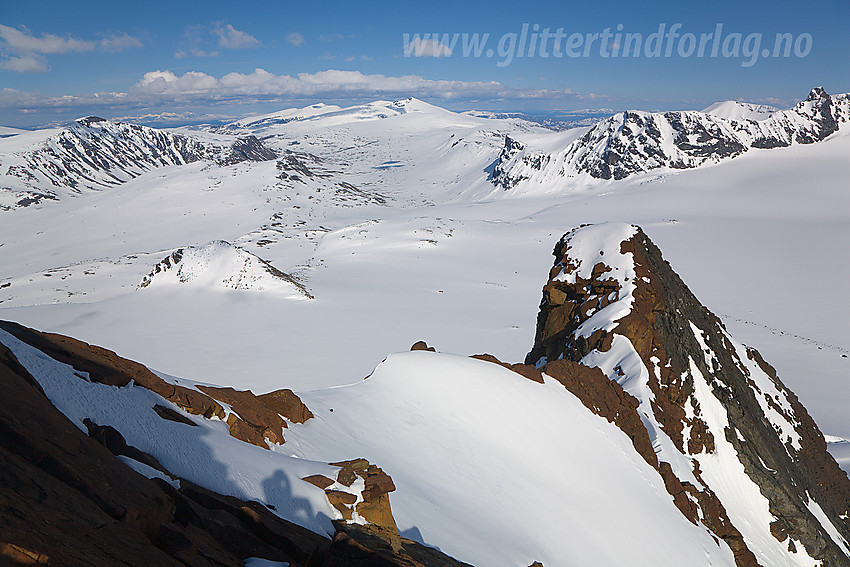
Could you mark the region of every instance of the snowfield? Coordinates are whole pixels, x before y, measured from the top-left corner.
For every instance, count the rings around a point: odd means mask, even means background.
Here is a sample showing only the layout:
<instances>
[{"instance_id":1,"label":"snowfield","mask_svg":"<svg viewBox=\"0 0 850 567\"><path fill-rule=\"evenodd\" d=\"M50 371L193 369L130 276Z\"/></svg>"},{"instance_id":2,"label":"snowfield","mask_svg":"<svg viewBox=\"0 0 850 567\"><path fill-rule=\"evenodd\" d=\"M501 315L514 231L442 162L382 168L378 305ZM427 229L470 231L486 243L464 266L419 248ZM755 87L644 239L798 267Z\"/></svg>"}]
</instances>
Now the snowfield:
<instances>
[{"instance_id":1,"label":"snowfield","mask_svg":"<svg viewBox=\"0 0 850 567\"><path fill-rule=\"evenodd\" d=\"M299 479L309 474L336 474L326 463L364 456L390 473L398 489L390 498L401 533L478 566L547 565L672 565L734 565L731 550L677 511L658 474L635 452L628 437L548 377L541 385L500 367L464 356L488 351L504 361L521 362L530 349L553 246L564 233L585 223L622 222L624 239L632 224L641 226L701 302L721 317L730 336L759 350L814 417L842 468L850 470L850 326L845 282L850 281L850 161L850 126L846 123L821 142L749 151L691 169L655 168L616 181L564 175L546 166L508 190L493 183L508 137L541 154L555 155L594 127L552 132L520 119L456 114L411 98L345 108L317 105L246 119L222 127L172 129L165 138L209 154L155 165L142 158L113 185L72 191L17 179L0 190L0 319L79 338L174 376L262 393L284 387L296 390L317 418L287 430L287 443L267 451L230 438L223 423L206 422L190 441L175 423L147 418L156 395L137 388L112 388L79 380L73 371L3 334L2 338L40 382L56 406L78 424L98 408L137 447L154 455L172 472L221 492L274 504L286 518L324 534L337 514L319 490ZM788 558L764 527L770 520L764 499L730 470L726 445L700 461L704 474L728 490L720 494L734 519L759 518L745 538L763 557ZM630 344L618 337L604 360L586 359L611 374L617 363L626 371L623 386L649 407L641 381L646 369ZM32 154L61 131L12 133L0 141L0 170L33 162ZM721 120L773 121L777 109L726 101L704 111ZM252 135L276 157L221 162L233 143ZM580 331L607 329L632 306L628 292ZM678 461L659 427L656 451L685 479L690 464ZM611 246L588 231L574 244L584 258ZM611 268L623 289L635 268L626 261ZM726 415L703 406L720 440ZM420 338L439 351L404 353ZM181 456L178 448L191 441L204 451ZM108 179L108 170L90 170L92 180ZM20 204L21 195L51 194ZM814 563L801 552L798 565ZM148 128L140 137L159 140Z\"/></svg>"}]
</instances>

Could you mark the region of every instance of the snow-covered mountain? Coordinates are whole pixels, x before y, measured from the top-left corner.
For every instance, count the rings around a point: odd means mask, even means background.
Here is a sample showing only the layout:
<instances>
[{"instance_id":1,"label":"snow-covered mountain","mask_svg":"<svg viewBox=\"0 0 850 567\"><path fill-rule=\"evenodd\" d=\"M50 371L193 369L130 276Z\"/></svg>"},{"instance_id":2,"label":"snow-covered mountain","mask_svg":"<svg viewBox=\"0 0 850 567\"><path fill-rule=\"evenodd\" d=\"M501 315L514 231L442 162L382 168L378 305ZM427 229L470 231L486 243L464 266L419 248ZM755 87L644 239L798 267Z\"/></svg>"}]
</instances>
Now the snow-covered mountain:
<instances>
[{"instance_id":1,"label":"snow-covered mountain","mask_svg":"<svg viewBox=\"0 0 850 567\"><path fill-rule=\"evenodd\" d=\"M821 87L812 90L807 99L789 110L772 112L746 107L746 112L731 111L725 103L702 112L684 111L658 113L627 111L601 121L585 132L578 133L569 143L555 151L537 148L533 142L528 144L508 136L493 171L492 182L504 190L532 191L541 187L562 186L574 178L588 177L603 180L619 180L635 174L660 169L688 169L738 156L754 148L773 148L818 142L832 134L850 119L850 94L830 96Z\"/></svg>"},{"instance_id":2,"label":"snow-covered mountain","mask_svg":"<svg viewBox=\"0 0 850 567\"><path fill-rule=\"evenodd\" d=\"M759 121L767 118L781 109L767 105L749 103L738 101L724 101L715 103L701 111L704 113L730 120L752 120Z\"/></svg>"},{"instance_id":3,"label":"snow-covered mountain","mask_svg":"<svg viewBox=\"0 0 850 567\"><path fill-rule=\"evenodd\" d=\"M289 297L311 297L304 287L291 277L255 255L225 241L215 241L199 247L190 247L177 249L154 266L153 270L139 282L139 288L156 287L166 285L183 284L192 287L211 289L219 288L262 292L272 295L281 295Z\"/></svg>"},{"instance_id":4,"label":"snow-covered mountain","mask_svg":"<svg viewBox=\"0 0 850 567\"><path fill-rule=\"evenodd\" d=\"M642 230L622 223L583 227L566 234L554 249L556 260L544 292L534 348L525 361L582 393L584 405L626 430L636 449L661 475L679 510L694 522L703 524L731 547L738 565L793 565L818 561L825 565L842 565L850 561L848 513L850 509L850 482L826 450L825 440L809 414L755 349L745 347L731 337L719 319L699 303ZM595 376L584 368L601 369Z\"/></svg>"},{"instance_id":5,"label":"snow-covered mountain","mask_svg":"<svg viewBox=\"0 0 850 567\"><path fill-rule=\"evenodd\" d=\"M121 184L152 169L172 165L182 165L206 159L223 166L247 160L260 161L272 159L278 156L254 137L230 138L206 136L202 139L191 135L126 123L113 122L93 115L76 121L66 128L22 133L0 141L0 207L5 209L26 206L45 200L57 200L63 195L79 193L85 190L100 190Z\"/></svg>"},{"instance_id":6,"label":"snow-covered mountain","mask_svg":"<svg viewBox=\"0 0 850 567\"><path fill-rule=\"evenodd\" d=\"M166 514L146 518L149 546L180 559L163 535L189 523L211 531L205 508L232 509L219 503L228 497L254 501L286 521L322 535L364 526L400 560L389 565L456 565L447 557L403 563L406 548L425 543L473 565L619 565L838 566L850 564L850 481L826 450L824 438L804 408L757 352L736 342L713 314L699 303L639 227L608 222L574 229L558 242L539 316L537 337L527 364L504 365L491 355L468 357L437 353L415 344L416 352L391 355L365 379L340 387L297 394L283 388L261 396L160 375L103 349L8 323L0 324L6 382L21 379L35 385L80 430L105 444L122 462L177 497L203 505L188 520ZM314 549L307 561L290 547L252 549L227 549L242 561L252 554L297 565L324 565ZM46 541L34 543L39 554L66 559L68 550ZM19 433L19 453L26 457L31 434ZM199 500L194 485L218 493ZM18 532L26 517L9 523ZM49 466L33 464L62 480ZM198 530L185 544L198 545ZM126 526L134 521L111 515Z\"/></svg>"}]
</instances>

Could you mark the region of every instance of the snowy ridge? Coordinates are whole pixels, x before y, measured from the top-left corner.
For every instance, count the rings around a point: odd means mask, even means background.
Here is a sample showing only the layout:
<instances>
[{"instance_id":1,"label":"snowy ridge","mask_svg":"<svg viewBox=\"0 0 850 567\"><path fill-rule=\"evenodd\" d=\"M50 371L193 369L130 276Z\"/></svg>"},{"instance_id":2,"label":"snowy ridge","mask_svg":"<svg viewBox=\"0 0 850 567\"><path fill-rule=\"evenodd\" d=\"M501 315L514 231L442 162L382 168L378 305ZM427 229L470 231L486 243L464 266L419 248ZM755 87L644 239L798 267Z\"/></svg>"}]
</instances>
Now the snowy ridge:
<instances>
[{"instance_id":1,"label":"snowy ridge","mask_svg":"<svg viewBox=\"0 0 850 567\"><path fill-rule=\"evenodd\" d=\"M491 178L493 185L515 193L556 190L571 181L619 180L638 173L661 169L688 169L738 156L754 148L771 148L818 142L835 132L850 119L850 94L830 96L821 87L812 90L808 98L791 109L767 113L762 109L756 111L748 107L731 112L726 102L712 111L713 106L703 112L689 111L654 113L639 111L622 112L601 121L560 150L553 152L537 149L533 143L527 145L508 136Z\"/></svg>"},{"instance_id":2,"label":"snowy ridge","mask_svg":"<svg viewBox=\"0 0 850 567\"><path fill-rule=\"evenodd\" d=\"M12 351L20 362L36 379L53 404L84 432L83 420L87 418L99 424L108 424L120 431L130 445L154 456L171 474L212 490L244 499L256 499L275 506L281 516L318 533L332 532L330 520L340 516L328 503L322 493L299 479L312 474L333 475L337 469L324 463L295 458L248 444L229 435L226 423L218 419L207 419L187 413L177 405L144 388L132 384L119 388L82 379L72 366L57 361L18 339L4 330L0 330L0 341ZM153 409L155 405L168 407L197 426L193 427L160 418Z\"/></svg>"},{"instance_id":3,"label":"snowy ridge","mask_svg":"<svg viewBox=\"0 0 850 567\"><path fill-rule=\"evenodd\" d=\"M738 101L724 101L715 103L700 112L731 120L752 120L759 121L768 118L773 114L781 110L773 106L749 103Z\"/></svg>"},{"instance_id":4,"label":"snowy ridge","mask_svg":"<svg viewBox=\"0 0 850 567\"><path fill-rule=\"evenodd\" d=\"M182 165L205 159L225 166L247 160L258 161L273 159L277 156L255 138L199 137L127 123L115 122L92 116L78 120L65 129L30 132L0 140L0 210L31 205L44 200L57 200L65 195L109 188L123 183L153 169L171 165Z\"/></svg>"},{"instance_id":5,"label":"snowy ridge","mask_svg":"<svg viewBox=\"0 0 850 567\"><path fill-rule=\"evenodd\" d=\"M678 504L683 513L725 539L741 537L742 545L733 548L740 565L748 556L770 566L845 564L850 558L847 546L847 501L831 491L815 488L831 484L830 474L847 490L847 478L826 452L822 436L800 404L757 353L732 339L717 319L701 307L664 262L642 232L617 222L576 229L565 235L556 248L556 262L545 290L535 347L526 360L546 372L557 357L578 360L587 367L597 368L637 400L637 411L654 449L660 472L668 464L688 498ZM829 470L820 478L812 477L811 469ZM726 520L733 528L732 533L718 527ZM719 504L720 516L711 508L709 501ZM777 480L777 470L793 481ZM826 508L833 510L832 516L820 513Z\"/></svg>"},{"instance_id":6,"label":"snowy ridge","mask_svg":"<svg viewBox=\"0 0 850 567\"><path fill-rule=\"evenodd\" d=\"M139 284L139 288L156 287L178 284L185 284L192 287L211 289L226 289L262 292L290 297L313 298L303 286L290 276L282 272L255 255L221 239L198 247L187 247L177 249L157 264L153 269Z\"/></svg>"},{"instance_id":7,"label":"snowy ridge","mask_svg":"<svg viewBox=\"0 0 850 567\"><path fill-rule=\"evenodd\" d=\"M380 100L361 105L343 108L335 105L329 105L321 103L304 108L294 108L259 116L242 119L215 130L222 131L245 129L265 129L271 127L286 125L292 122L320 122L323 126L344 124L350 122L380 120L414 112L420 112L444 114L455 114L415 98L408 98L394 101Z\"/></svg>"}]
</instances>

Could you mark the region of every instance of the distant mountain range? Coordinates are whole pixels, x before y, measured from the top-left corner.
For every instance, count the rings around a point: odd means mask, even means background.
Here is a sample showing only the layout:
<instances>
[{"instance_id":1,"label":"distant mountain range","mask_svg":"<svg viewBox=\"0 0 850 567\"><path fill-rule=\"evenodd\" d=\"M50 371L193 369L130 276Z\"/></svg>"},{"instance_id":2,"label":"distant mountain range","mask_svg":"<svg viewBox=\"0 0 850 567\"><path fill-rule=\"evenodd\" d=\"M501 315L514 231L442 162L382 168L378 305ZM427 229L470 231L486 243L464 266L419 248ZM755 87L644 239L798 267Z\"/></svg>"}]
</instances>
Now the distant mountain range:
<instances>
[{"instance_id":1,"label":"distant mountain range","mask_svg":"<svg viewBox=\"0 0 850 567\"><path fill-rule=\"evenodd\" d=\"M753 148L763 149L818 142L838 130L839 126L850 120L850 95L829 96L821 87L812 90L807 99L788 111L733 102L714 105L703 112L681 111L658 113L627 111L602 120L588 130L580 132L555 152L547 151L508 137L492 176L494 185L510 190L520 185L551 184L558 179L566 180L583 176L603 180L619 180L634 174L659 169L687 169L735 157Z\"/></svg>"}]
</instances>

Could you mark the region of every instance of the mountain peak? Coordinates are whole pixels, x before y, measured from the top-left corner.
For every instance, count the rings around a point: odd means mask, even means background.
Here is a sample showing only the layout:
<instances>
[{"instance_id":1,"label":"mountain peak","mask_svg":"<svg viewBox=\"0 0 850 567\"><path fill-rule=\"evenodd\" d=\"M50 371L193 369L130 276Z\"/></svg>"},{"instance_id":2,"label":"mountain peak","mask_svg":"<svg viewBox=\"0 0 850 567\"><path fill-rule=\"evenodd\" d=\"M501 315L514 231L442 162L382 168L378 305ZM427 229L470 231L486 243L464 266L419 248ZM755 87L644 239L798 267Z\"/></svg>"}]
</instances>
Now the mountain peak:
<instances>
[{"instance_id":1,"label":"mountain peak","mask_svg":"<svg viewBox=\"0 0 850 567\"><path fill-rule=\"evenodd\" d=\"M734 341L718 318L698 301L642 229L628 225L608 223L581 227L566 234L554 249L556 260L543 291L534 347L526 360L574 391L588 408L617 424L632 440L637 451L658 471L679 510L695 524L698 518L714 535L728 542L739 566L755 565L756 557L773 556L779 566L804 553L828 566L847 564L850 502L850 481L827 451L823 436L806 410L757 351ZM576 364L601 370L609 382L574 377ZM744 520L757 508L771 511L766 521ZM615 412L604 413L611 400L621 400Z\"/></svg>"},{"instance_id":2,"label":"mountain peak","mask_svg":"<svg viewBox=\"0 0 850 567\"><path fill-rule=\"evenodd\" d=\"M107 119L94 115L90 115L90 116L79 118L75 122L83 125L88 126L95 123L102 122L106 122Z\"/></svg>"},{"instance_id":3,"label":"mountain peak","mask_svg":"<svg viewBox=\"0 0 850 567\"><path fill-rule=\"evenodd\" d=\"M830 96L821 85L812 89L807 97L806 101L813 101L823 99L829 99Z\"/></svg>"}]
</instances>

